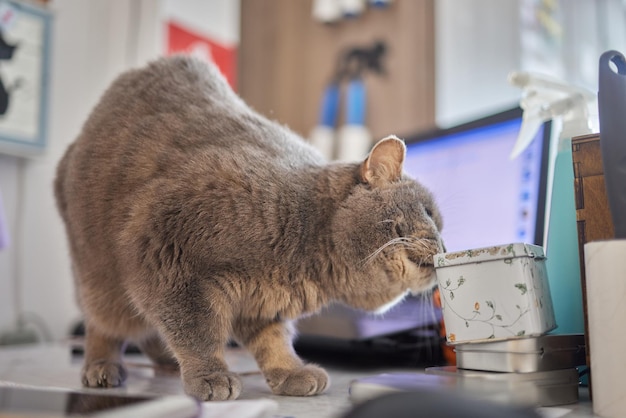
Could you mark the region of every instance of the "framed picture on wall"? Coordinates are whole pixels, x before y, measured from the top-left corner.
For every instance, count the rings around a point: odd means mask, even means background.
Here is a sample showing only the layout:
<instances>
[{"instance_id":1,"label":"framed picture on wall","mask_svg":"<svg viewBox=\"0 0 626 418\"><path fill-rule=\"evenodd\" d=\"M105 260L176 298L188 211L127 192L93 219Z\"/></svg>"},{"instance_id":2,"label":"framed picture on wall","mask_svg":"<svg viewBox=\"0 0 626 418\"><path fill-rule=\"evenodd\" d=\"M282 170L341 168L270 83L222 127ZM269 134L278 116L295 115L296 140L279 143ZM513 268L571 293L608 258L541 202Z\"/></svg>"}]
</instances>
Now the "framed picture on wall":
<instances>
[{"instance_id":1,"label":"framed picture on wall","mask_svg":"<svg viewBox=\"0 0 626 418\"><path fill-rule=\"evenodd\" d=\"M47 112L48 108L51 25L51 14L44 8L17 1L0 0L0 153L22 156L33 156L42 154L46 150L47 140Z\"/></svg>"}]
</instances>

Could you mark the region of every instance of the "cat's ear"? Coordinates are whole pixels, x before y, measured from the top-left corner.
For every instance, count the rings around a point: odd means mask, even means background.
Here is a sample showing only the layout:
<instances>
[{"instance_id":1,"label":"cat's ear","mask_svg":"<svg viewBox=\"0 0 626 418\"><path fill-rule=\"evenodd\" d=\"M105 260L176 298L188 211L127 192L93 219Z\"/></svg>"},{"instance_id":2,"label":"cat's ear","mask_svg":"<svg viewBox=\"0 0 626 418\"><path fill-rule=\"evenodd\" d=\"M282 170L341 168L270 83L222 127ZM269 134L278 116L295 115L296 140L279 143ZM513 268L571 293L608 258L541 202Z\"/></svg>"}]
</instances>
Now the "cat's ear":
<instances>
[{"instance_id":1,"label":"cat's ear","mask_svg":"<svg viewBox=\"0 0 626 418\"><path fill-rule=\"evenodd\" d=\"M374 186L380 186L390 182L396 181L401 178L406 151L406 147L403 141L392 135L381 140L374 146L361 166L361 179L365 182Z\"/></svg>"}]
</instances>

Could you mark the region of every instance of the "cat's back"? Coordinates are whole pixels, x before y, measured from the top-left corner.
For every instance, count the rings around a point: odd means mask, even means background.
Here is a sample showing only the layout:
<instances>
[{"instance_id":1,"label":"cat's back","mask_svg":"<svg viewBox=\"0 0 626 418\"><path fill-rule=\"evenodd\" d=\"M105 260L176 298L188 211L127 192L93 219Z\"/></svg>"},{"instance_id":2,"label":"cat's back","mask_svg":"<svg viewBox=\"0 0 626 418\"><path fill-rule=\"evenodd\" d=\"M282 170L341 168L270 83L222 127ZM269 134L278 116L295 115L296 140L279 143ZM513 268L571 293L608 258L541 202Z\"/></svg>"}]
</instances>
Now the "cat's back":
<instances>
[{"instance_id":1,"label":"cat's back","mask_svg":"<svg viewBox=\"0 0 626 418\"><path fill-rule=\"evenodd\" d=\"M323 158L307 144L288 129L261 116L251 109L233 92L215 66L187 56L175 56L159 59L140 69L129 71L119 76L104 94L85 124L82 131L62 163L73 167L65 172L81 173L72 179L78 189L82 189L79 195L115 192L118 198L131 194L148 182L160 179L185 181L198 176L219 176L227 170L230 174L244 172L253 167L262 175L270 175L296 167L323 164Z\"/></svg>"},{"instance_id":2,"label":"cat's back","mask_svg":"<svg viewBox=\"0 0 626 418\"><path fill-rule=\"evenodd\" d=\"M189 56L177 55L158 59L141 68L129 70L117 77L104 94L93 112L87 125L91 122L100 123L111 117L117 122L125 114L130 118L134 118L157 114L179 113L187 111L190 105L217 112L227 109L232 112L245 106L229 87L217 68L213 65Z\"/></svg>"},{"instance_id":3,"label":"cat's back","mask_svg":"<svg viewBox=\"0 0 626 418\"><path fill-rule=\"evenodd\" d=\"M104 148L109 147L113 157L120 155L154 158L149 151L154 148L161 149L176 148L189 154L197 153L197 145L232 146L237 141L225 141L224 137L233 131L237 124L241 127L250 121L250 110L230 88L217 68L213 65L188 56L178 55L158 59L141 68L128 71L118 76L102 96L87 120L76 142L82 147ZM142 153L134 153L141 145Z\"/></svg>"},{"instance_id":4,"label":"cat's back","mask_svg":"<svg viewBox=\"0 0 626 418\"><path fill-rule=\"evenodd\" d=\"M117 142L127 141L126 134L133 135L133 138L150 136L153 142L185 150L190 154L196 154L202 145L211 145L221 150L252 144L259 149L265 147L267 153L275 155L289 155L289 151L293 151L294 139L297 146L307 145L288 129L260 115L246 105L232 89L214 64L184 55L177 55L159 59L140 69L128 71L120 76L104 94L85 125L85 134L80 139L98 138L99 131L117 132ZM308 157L291 154L291 158L295 160ZM308 154L313 149L305 146Z\"/></svg>"}]
</instances>

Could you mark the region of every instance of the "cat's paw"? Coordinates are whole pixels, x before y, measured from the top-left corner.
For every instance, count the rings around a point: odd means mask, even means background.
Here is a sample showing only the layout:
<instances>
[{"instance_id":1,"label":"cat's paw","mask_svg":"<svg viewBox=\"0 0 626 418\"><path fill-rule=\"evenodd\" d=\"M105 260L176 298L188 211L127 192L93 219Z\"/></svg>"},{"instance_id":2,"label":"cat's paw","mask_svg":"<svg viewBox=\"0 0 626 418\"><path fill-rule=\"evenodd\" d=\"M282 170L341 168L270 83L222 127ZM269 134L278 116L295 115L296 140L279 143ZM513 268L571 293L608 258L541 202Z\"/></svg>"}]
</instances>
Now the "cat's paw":
<instances>
[{"instance_id":1,"label":"cat's paw","mask_svg":"<svg viewBox=\"0 0 626 418\"><path fill-rule=\"evenodd\" d=\"M98 360L85 365L83 370L82 381L83 385L87 387L116 387L122 385L127 376L126 370L121 363L104 360Z\"/></svg>"},{"instance_id":2,"label":"cat's paw","mask_svg":"<svg viewBox=\"0 0 626 418\"><path fill-rule=\"evenodd\" d=\"M238 398L242 389L242 385L240 377L236 374L231 372L214 372L206 375L189 377L183 377L183 383L185 392L189 395L203 401L233 400Z\"/></svg>"},{"instance_id":3,"label":"cat's paw","mask_svg":"<svg viewBox=\"0 0 626 418\"><path fill-rule=\"evenodd\" d=\"M265 373L266 381L274 393L279 395L300 396L311 396L321 393L328 387L330 379L325 370L315 365L306 365L300 368L291 370L285 369L274 369L270 370Z\"/></svg>"}]
</instances>

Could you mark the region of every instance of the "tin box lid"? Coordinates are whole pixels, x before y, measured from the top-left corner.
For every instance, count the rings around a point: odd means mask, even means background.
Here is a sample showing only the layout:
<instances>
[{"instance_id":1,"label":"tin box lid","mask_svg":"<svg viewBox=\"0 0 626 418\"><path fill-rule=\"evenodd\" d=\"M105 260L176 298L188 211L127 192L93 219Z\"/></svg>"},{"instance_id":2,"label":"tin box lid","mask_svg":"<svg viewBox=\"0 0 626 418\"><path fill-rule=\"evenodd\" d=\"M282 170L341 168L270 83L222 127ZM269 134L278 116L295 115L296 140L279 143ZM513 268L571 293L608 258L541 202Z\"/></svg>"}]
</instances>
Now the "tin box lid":
<instances>
[{"instance_id":1,"label":"tin box lid","mask_svg":"<svg viewBox=\"0 0 626 418\"><path fill-rule=\"evenodd\" d=\"M489 261L522 257L541 259L545 258L543 247L525 243L512 243L508 244L481 248L448 253L439 253L434 256L435 269L444 267Z\"/></svg>"}]
</instances>

